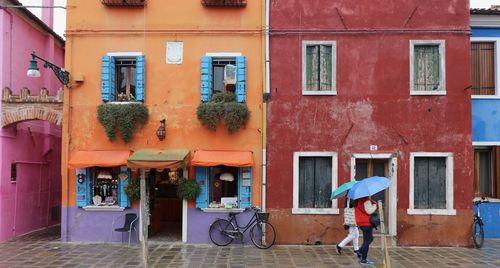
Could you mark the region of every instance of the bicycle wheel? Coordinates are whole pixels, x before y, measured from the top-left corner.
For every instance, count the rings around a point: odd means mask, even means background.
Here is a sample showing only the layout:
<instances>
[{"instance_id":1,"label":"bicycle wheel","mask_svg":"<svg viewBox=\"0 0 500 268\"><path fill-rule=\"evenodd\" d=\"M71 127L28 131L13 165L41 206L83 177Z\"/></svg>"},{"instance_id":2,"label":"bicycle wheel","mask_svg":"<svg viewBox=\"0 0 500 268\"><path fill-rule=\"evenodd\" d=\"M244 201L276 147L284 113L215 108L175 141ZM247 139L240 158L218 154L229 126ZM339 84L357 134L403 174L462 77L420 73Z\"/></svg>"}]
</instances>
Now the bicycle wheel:
<instances>
[{"instance_id":1,"label":"bicycle wheel","mask_svg":"<svg viewBox=\"0 0 500 268\"><path fill-rule=\"evenodd\" d=\"M472 236L475 248L480 248L483 246L484 240L484 231L481 222L476 220L477 221L474 221L472 229Z\"/></svg>"},{"instance_id":2,"label":"bicycle wheel","mask_svg":"<svg viewBox=\"0 0 500 268\"><path fill-rule=\"evenodd\" d=\"M211 240L215 245L220 246L225 246L229 244L233 241L233 238L228 235L228 233L233 234L234 234L235 230L235 228L228 220L222 219L218 219L212 223L209 230L209 235Z\"/></svg>"},{"instance_id":3,"label":"bicycle wheel","mask_svg":"<svg viewBox=\"0 0 500 268\"><path fill-rule=\"evenodd\" d=\"M262 249L267 249L274 245L276 237L276 233L275 229L270 223L263 221L262 222L258 222L251 228L250 232L250 236L251 240L256 247Z\"/></svg>"}]
</instances>

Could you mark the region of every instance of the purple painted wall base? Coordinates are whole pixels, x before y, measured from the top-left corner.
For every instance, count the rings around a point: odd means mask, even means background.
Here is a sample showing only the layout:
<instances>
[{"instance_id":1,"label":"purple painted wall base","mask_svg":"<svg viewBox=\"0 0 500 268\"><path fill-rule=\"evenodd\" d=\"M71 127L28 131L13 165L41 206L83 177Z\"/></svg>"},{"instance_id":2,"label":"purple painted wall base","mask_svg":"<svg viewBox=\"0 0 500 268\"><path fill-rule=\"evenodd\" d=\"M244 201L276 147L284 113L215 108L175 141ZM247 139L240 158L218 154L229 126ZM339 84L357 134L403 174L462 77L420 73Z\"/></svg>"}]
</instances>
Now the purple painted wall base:
<instances>
[{"instance_id":1,"label":"purple painted wall base","mask_svg":"<svg viewBox=\"0 0 500 268\"><path fill-rule=\"evenodd\" d=\"M115 222L114 227L112 227L113 220L127 213L135 213L139 216L139 208L126 209L123 211L86 211L80 208L69 207L62 209L63 219L61 223L61 237L62 241L78 241L101 242L128 242L128 233L122 233L113 231L113 229L123 227L124 221L124 217L122 217ZM131 243L138 243L139 229L139 218L136 226L137 232L132 231Z\"/></svg>"},{"instance_id":2,"label":"purple painted wall base","mask_svg":"<svg viewBox=\"0 0 500 268\"><path fill-rule=\"evenodd\" d=\"M202 210L194 208L189 208L187 211L187 242L197 244L212 244L209 236L209 232L210 224L218 218L228 219L228 212L203 212ZM237 216L238 224L243 227L246 225L253 215L253 211L247 211L249 212L244 212ZM244 244L251 244L251 239L250 241L249 234L250 230L244 233ZM233 243L242 243L238 240L234 240Z\"/></svg>"}]
</instances>

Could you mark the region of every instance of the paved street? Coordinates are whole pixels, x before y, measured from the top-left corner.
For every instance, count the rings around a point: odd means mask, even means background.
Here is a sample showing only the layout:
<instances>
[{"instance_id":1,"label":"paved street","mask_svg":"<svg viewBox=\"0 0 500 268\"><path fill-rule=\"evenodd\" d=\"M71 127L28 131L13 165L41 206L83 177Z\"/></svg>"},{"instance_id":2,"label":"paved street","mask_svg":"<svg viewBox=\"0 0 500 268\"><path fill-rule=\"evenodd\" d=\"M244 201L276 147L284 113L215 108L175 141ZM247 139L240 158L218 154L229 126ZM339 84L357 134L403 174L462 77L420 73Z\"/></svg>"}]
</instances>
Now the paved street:
<instances>
[{"instance_id":1,"label":"paved street","mask_svg":"<svg viewBox=\"0 0 500 268\"><path fill-rule=\"evenodd\" d=\"M179 243L164 244L156 243L150 246L150 267L359 267L351 250L346 248L344 254L340 256L336 254L333 246L276 246L269 250L259 250L250 245L243 246L235 245L228 247L217 247L209 245L186 245ZM100 267L140 267L140 247L136 245L129 247L125 244L111 244L63 243L59 241L58 229L53 228L47 231L34 233L12 241L0 244L0 267ZM390 250L391 262L393 267L500 267L500 240L487 240L482 250L459 248L394 248ZM374 247L369 254L376 262L375 267L382 267L382 257L380 248Z\"/></svg>"}]
</instances>

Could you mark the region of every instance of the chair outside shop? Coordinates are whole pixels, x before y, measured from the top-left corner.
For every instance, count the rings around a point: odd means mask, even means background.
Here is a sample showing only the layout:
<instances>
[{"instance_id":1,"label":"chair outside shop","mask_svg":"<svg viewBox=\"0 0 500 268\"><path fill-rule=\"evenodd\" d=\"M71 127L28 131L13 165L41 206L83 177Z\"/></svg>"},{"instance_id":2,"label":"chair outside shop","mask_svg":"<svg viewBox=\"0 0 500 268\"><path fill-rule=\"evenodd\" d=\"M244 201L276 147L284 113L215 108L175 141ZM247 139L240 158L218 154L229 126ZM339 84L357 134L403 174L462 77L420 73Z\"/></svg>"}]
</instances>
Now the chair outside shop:
<instances>
[{"instance_id":1,"label":"chair outside shop","mask_svg":"<svg viewBox=\"0 0 500 268\"><path fill-rule=\"evenodd\" d=\"M134 230L137 234L136 223L138 219L137 215L134 213L128 213L124 215L122 215L113 220L112 227L112 233L113 231L117 232L121 232L122 234L122 243L123 241L123 233L127 232L129 237L128 240L128 244L130 247L131 238L131 234ZM115 223L120 219L122 218L125 217L123 227L117 228L115 228Z\"/></svg>"}]
</instances>

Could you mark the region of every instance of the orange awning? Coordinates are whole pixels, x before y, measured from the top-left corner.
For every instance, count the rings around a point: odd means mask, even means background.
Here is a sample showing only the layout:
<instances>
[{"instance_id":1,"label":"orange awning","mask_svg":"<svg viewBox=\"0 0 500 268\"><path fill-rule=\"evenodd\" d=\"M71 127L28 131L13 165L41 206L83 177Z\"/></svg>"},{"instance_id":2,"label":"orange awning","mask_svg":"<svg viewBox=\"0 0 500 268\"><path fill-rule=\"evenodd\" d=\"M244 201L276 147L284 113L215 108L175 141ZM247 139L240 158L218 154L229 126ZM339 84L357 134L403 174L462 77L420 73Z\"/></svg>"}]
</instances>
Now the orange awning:
<instances>
[{"instance_id":1,"label":"orange awning","mask_svg":"<svg viewBox=\"0 0 500 268\"><path fill-rule=\"evenodd\" d=\"M253 158L253 153L249 151L218 151L196 150L190 165L195 166L203 166L207 167L214 166L223 165L235 167L250 167L254 165Z\"/></svg>"},{"instance_id":2,"label":"orange awning","mask_svg":"<svg viewBox=\"0 0 500 268\"><path fill-rule=\"evenodd\" d=\"M127 150L128 151L77 151L71 154L70 159L68 164L70 168L84 168L96 166L101 167L113 167L117 166L126 165L131 152Z\"/></svg>"}]
</instances>

